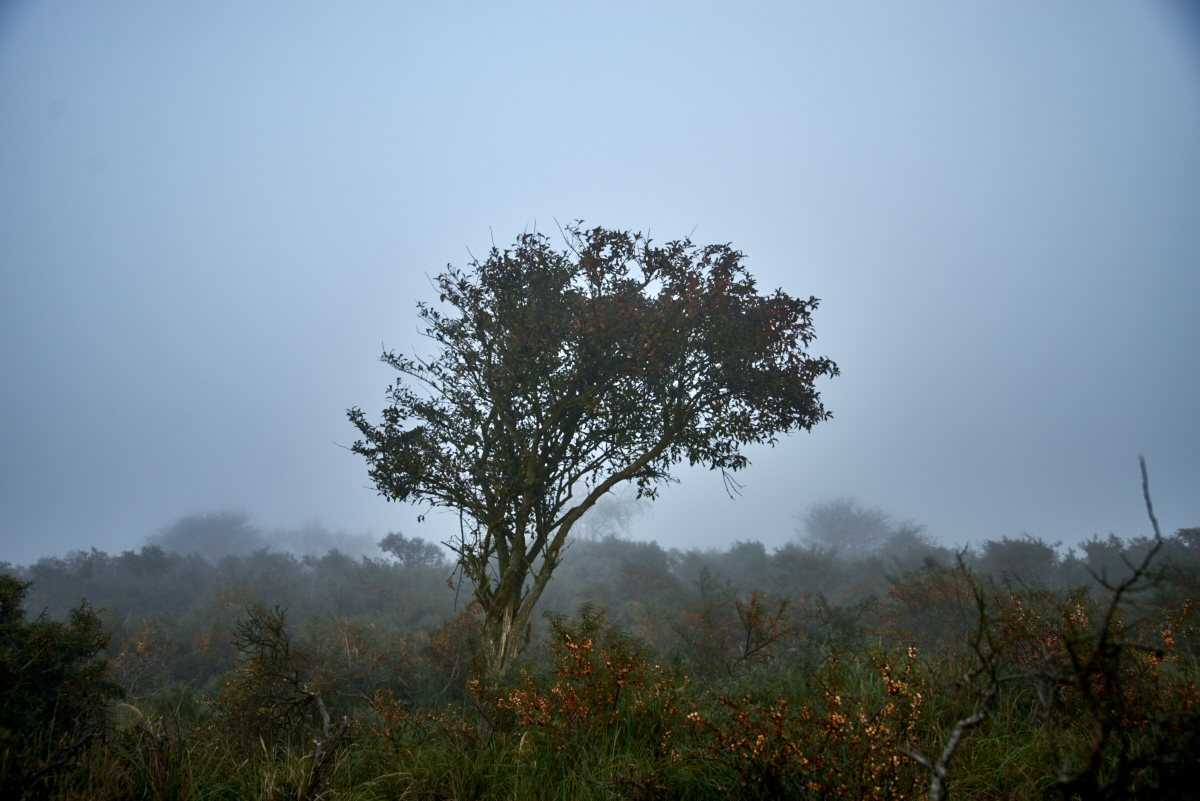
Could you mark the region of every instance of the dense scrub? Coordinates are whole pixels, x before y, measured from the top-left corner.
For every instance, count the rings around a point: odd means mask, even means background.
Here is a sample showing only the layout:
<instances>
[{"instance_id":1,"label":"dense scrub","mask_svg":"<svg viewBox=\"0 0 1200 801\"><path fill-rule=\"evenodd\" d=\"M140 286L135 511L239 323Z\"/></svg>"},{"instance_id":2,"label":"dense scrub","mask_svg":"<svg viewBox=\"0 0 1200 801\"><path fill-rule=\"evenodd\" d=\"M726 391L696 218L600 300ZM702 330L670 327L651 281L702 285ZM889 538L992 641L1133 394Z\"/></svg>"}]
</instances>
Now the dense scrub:
<instances>
[{"instance_id":1,"label":"dense scrub","mask_svg":"<svg viewBox=\"0 0 1200 801\"><path fill-rule=\"evenodd\" d=\"M725 551L679 552L611 537L574 542L544 599L547 611L517 667L497 681L481 670L481 616L447 562L420 540L390 539L391 560L260 552L213 561L150 547L114 556L91 550L8 570L4 578L3 687L4 780L8 794L65 798L873 798L1188 797L1200 774L1196 601L1200 568L1200 529L1160 539L1094 539L1067 553L1030 538L990 542L960 555L932 545L911 529L899 529L889 543L857 555L794 544L771 553L757 542L740 542ZM58 671L24 669L36 658Z\"/></svg>"}]
</instances>

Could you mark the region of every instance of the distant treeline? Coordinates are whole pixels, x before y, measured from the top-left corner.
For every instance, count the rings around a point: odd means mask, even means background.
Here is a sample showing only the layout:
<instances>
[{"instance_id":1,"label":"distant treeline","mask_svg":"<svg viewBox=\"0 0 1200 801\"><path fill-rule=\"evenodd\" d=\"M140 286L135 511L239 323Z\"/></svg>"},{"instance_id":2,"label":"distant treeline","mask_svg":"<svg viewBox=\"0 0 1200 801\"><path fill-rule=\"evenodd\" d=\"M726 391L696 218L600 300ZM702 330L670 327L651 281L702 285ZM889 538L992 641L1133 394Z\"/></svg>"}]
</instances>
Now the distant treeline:
<instances>
[{"instance_id":1,"label":"distant treeline","mask_svg":"<svg viewBox=\"0 0 1200 801\"><path fill-rule=\"evenodd\" d=\"M391 533L380 542L384 557L352 556L335 549L320 555L266 549L215 556L214 546L237 544L240 526L253 535L244 515L219 514L186 517L139 549L112 555L95 549L46 558L26 567L0 564L0 571L31 583L26 604L28 615L62 619L84 598L97 611L112 639L107 652L114 657L132 648L138 638L154 640L161 681L205 682L235 667L236 655L229 633L250 607L281 608L295 627L330 619L367 621L381 633L412 633L433 630L469 607L473 596L443 549L428 541ZM541 604L545 613L571 615L582 605L606 610L609 620L664 652L686 647L689 634L681 629L679 610L708 608L733 621L735 602L752 594L798 602L817 599L833 608L869 604L886 597L890 588L925 568L962 565L976 575L1020 588L1095 587L1098 581L1124 580L1154 542L1152 538L1094 537L1063 553L1060 544L1029 537L993 539L959 550L936 544L914 524L886 525L871 535L869 518L880 513L843 500L814 507L798 540L771 551L758 541L739 541L724 549L665 549L658 544L608 535L576 539L567 549ZM1194 577L1200 564L1200 528L1188 528L1165 538L1156 562L1163 572ZM833 509L854 518L855 525L840 533L823 531L814 513ZM178 552L194 543L207 544L209 556ZM263 544L256 534L239 540ZM204 543L206 525L214 540Z\"/></svg>"}]
</instances>

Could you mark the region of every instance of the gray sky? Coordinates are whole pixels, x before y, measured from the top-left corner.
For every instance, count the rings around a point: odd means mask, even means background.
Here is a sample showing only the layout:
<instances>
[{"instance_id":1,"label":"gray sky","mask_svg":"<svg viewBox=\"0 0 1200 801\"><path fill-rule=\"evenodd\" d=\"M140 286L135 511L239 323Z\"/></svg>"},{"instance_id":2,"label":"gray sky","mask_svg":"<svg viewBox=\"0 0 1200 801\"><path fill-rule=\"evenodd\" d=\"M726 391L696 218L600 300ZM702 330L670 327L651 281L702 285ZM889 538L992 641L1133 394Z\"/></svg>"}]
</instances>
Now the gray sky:
<instances>
[{"instance_id":1,"label":"gray sky","mask_svg":"<svg viewBox=\"0 0 1200 801\"><path fill-rule=\"evenodd\" d=\"M821 297L814 353L836 359L844 375L821 386L834 420L752 453L743 498L728 500L719 475L687 469L632 532L670 546L715 546L746 538L777 546L791 538L796 515L812 502L846 494L921 522L950 544L1024 532L1072 544L1095 533L1146 534L1136 456L1145 454L1163 529L1200 525L1200 60L1195 26L1170 5L1149 2L498 4L53 2L4 7L0 27L0 559L20 563L77 548L128 549L187 512L240 509L268 528L315 520L354 533L447 536L452 520L384 502L368 486L365 462L339 447L355 439L345 408L382 409L393 374L376 360L381 348L420 347L413 304L434 298L427 277L532 228L554 232L556 218L735 245L764 288Z\"/></svg>"}]
</instances>

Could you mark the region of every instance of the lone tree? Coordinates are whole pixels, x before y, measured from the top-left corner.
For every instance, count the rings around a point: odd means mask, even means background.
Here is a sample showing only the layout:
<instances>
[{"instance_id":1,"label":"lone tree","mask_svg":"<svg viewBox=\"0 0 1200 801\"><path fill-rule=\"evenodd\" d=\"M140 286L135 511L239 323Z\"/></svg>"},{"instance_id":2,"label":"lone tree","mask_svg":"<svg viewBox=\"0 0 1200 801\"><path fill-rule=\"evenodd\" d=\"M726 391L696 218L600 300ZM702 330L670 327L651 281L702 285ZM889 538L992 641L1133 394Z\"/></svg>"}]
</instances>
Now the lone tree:
<instances>
[{"instance_id":1,"label":"lone tree","mask_svg":"<svg viewBox=\"0 0 1200 801\"><path fill-rule=\"evenodd\" d=\"M418 302L418 312L437 353L430 361L385 351L381 359L402 374L388 392L390 403L376 426L356 407L347 414L362 436L351 449L366 458L373 483L388 500L418 502L459 512L461 536L450 543L485 615L489 668L502 673L528 637L529 618L558 563L570 530L599 499L622 482L635 482L638 497L655 498L671 467L682 460L719 470L731 487L731 473L749 464L741 448L748 443L775 443L778 434L804 429L829 418L813 382L839 372L832 360L808 356L816 298L795 299L780 291L761 296L742 263L744 255L726 245L697 246L686 240L656 246L640 234L596 228L585 231L579 222L565 229L566 250L557 251L543 234L523 234L510 250L493 250L464 271L451 266L435 280L448 313Z\"/></svg>"}]
</instances>

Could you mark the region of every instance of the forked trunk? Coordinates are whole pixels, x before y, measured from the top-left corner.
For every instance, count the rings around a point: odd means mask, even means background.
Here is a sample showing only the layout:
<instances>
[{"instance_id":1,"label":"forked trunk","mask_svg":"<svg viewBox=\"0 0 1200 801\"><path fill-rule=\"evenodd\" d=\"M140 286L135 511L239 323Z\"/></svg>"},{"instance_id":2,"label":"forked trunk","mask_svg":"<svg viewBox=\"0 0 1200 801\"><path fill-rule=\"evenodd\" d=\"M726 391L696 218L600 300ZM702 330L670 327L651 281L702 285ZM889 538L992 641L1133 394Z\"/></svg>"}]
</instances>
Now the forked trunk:
<instances>
[{"instance_id":1,"label":"forked trunk","mask_svg":"<svg viewBox=\"0 0 1200 801\"><path fill-rule=\"evenodd\" d=\"M568 532L575 517L569 523L560 529L546 558L548 562L532 578L532 586L525 592L524 570L519 572L520 582L516 581L517 575L512 577L510 586L501 585L502 591L498 591L488 599L479 599L485 614L486 658L489 675L499 677L507 671L515 658L530 640L530 620L534 609L548 583Z\"/></svg>"},{"instance_id":2,"label":"forked trunk","mask_svg":"<svg viewBox=\"0 0 1200 801\"><path fill-rule=\"evenodd\" d=\"M506 672L528 637L523 636L524 622L518 618L517 612L509 603L503 603L503 608L490 609L485 619L486 649L485 653L488 672L492 677L498 678Z\"/></svg>"}]
</instances>

